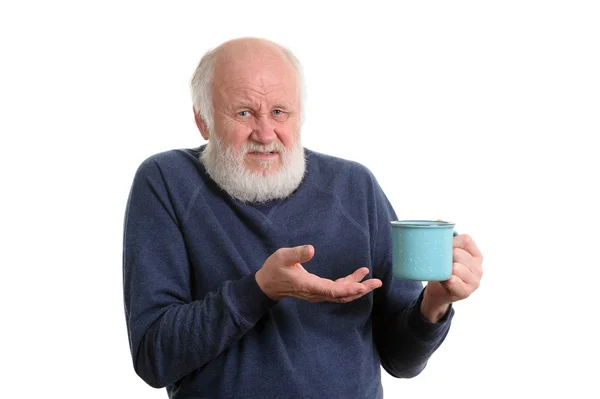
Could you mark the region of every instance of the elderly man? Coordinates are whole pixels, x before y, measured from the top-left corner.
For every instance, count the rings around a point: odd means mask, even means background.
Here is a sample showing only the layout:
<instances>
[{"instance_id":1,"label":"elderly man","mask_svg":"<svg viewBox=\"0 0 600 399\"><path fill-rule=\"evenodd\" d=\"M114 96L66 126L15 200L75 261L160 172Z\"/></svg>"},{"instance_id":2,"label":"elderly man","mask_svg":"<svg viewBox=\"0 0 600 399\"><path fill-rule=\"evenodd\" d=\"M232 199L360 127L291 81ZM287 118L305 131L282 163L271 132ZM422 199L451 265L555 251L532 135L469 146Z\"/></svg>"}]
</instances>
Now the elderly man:
<instances>
[{"instance_id":1,"label":"elderly man","mask_svg":"<svg viewBox=\"0 0 600 399\"><path fill-rule=\"evenodd\" d=\"M382 398L381 366L393 376L408 378L418 375L447 335L454 312L451 303L469 296L479 284L482 273L482 255L468 235L454 238L454 275L446 282L421 283L395 279L391 272L391 221L397 217L373 175L362 165L303 149L300 136L303 108L303 83L299 62L287 49L263 39L245 38L227 42L204 55L191 80L196 124L207 144L196 149L167 151L147 158L136 172L127 206L124 237L124 299L133 364L138 375L152 387L166 387L170 398Z\"/></svg>"}]
</instances>

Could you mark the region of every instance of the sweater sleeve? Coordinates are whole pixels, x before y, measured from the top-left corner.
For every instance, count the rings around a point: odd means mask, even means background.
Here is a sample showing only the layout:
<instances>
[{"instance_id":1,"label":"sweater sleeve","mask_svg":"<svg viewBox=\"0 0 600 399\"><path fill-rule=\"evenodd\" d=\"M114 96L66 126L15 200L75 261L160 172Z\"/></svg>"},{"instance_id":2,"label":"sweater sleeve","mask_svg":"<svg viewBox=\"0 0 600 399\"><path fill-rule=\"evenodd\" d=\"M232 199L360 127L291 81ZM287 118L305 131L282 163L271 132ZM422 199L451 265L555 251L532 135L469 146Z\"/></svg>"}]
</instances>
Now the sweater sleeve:
<instances>
[{"instance_id":1,"label":"sweater sleeve","mask_svg":"<svg viewBox=\"0 0 600 399\"><path fill-rule=\"evenodd\" d=\"M200 300L192 300L190 264L187 257L185 243L171 195L158 164L151 159L144 162L138 170L134 179L126 208L123 251L123 273L125 314L131 352L135 372L152 387L166 387L215 358L243 336L268 310L273 303L260 289L253 273L234 281L227 281Z\"/></svg>"},{"instance_id":2,"label":"sweater sleeve","mask_svg":"<svg viewBox=\"0 0 600 399\"><path fill-rule=\"evenodd\" d=\"M416 281L401 280L394 278L392 271L391 221L397 220L396 214L384 193L373 176L374 198L372 225L372 253L374 276L381 279L383 284L379 289L375 290L373 316L374 339L383 367L390 375L400 378L411 378L421 373L432 355L444 340L449 330L454 311L452 305L439 323L431 323L421 315L420 308L423 292L423 283Z\"/></svg>"}]
</instances>

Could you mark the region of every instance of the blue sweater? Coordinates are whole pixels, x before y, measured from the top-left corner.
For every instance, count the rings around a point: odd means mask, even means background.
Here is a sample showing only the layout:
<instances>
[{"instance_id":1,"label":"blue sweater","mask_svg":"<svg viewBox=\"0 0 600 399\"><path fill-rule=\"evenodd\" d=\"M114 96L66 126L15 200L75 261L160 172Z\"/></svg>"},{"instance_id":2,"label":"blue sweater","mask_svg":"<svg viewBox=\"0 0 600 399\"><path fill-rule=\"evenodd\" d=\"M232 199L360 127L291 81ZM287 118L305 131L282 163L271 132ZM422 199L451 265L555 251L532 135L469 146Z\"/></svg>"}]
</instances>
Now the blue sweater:
<instances>
[{"instance_id":1,"label":"blue sweater","mask_svg":"<svg viewBox=\"0 0 600 399\"><path fill-rule=\"evenodd\" d=\"M430 357L446 336L454 310L450 309L440 323L430 323L418 312L423 284L393 279L391 272L391 221L396 219L393 209L372 174L360 164L306 150L307 168L305 178L294 194L287 199L260 205L246 204L231 198L210 179L197 157L204 147L192 150L174 150L151 156L141 164L134 178L126 210L123 260L125 312L134 369L144 381L154 387L167 387L170 398L382 398L380 365L393 376L408 378L420 374ZM368 277L380 278L384 286L351 303L312 303L292 298L272 301L258 287L254 274L271 254L281 247L292 247L311 243L315 249L315 258L303 265L309 272L334 280L365 266L372 270Z\"/></svg>"}]
</instances>

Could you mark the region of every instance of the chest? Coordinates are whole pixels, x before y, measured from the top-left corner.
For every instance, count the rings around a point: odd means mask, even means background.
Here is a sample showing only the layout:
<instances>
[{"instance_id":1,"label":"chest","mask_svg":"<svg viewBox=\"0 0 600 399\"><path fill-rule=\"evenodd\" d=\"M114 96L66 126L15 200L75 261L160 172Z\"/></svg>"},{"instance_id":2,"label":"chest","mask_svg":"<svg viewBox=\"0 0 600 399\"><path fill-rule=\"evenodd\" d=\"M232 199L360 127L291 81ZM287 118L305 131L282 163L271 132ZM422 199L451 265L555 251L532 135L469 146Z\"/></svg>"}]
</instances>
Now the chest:
<instances>
[{"instance_id":1,"label":"chest","mask_svg":"<svg viewBox=\"0 0 600 399\"><path fill-rule=\"evenodd\" d=\"M237 208L232 206L200 207L194 211L182 231L188 254L194 297L202 298L206 293L216 290L224 281L238 279L259 270L267 258L279 248L309 244L314 246L316 252L314 258L303 266L310 272L324 278L335 279L349 275L360 267L371 267L370 240L366 222L351 218L336 201L319 201L305 202L303 206L284 203L277 207L265 211L247 207Z\"/></svg>"}]
</instances>

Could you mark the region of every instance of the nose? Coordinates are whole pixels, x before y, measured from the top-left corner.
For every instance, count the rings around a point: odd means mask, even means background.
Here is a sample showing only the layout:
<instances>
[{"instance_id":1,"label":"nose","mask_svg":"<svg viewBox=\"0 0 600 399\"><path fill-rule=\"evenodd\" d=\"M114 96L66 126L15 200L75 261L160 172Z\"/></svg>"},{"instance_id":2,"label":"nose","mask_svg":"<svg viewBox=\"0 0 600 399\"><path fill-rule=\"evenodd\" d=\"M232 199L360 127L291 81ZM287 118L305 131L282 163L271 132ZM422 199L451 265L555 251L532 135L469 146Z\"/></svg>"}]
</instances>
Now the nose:
<instances>
[{"instance_id":1,"label":"nose","mask_svg":"<svg viewBox=\"0 0 600 399\"><path fill-rule=\"evenodd\" d=\"M251 136L251 139L256 142L263 144L269 144L275 140L276 136L275 127L269 115L259 115L256 119Z\"/></svg>"}]
</instances>

